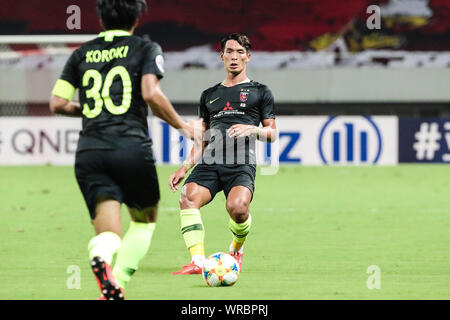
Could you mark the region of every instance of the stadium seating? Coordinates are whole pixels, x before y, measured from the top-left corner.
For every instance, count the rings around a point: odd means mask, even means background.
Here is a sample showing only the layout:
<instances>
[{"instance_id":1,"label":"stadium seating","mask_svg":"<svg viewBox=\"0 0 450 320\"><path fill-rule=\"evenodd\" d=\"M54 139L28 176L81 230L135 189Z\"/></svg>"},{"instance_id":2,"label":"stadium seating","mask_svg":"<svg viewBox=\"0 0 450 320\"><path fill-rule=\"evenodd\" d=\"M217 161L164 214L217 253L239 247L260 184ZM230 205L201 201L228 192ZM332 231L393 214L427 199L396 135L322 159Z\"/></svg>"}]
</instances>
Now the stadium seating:
<instances>
[{"instance_id":1,"label":"stadium seating","mask_svg":"<svg viewBox=\"0 0 450 320\"><path fill-rule=\"evenodd\" d=\"M363 21L367 18L366 7L376 3L382 5L389 4L389 0L378 1L356 0L349 0L344 3L326 0L305 0L301 1L289 0L270 1L266 0L245 0L228 2L222 1L198 1L182 0L174 1L153 0L149 2L149 13L142 18L139 33L148 34L156 41L164 42L165 51L179 50L206 43L211 43L222 35L237 31L248 33L252 38L255 50L263 51L310 50L309 42L323 34L338 32L355 19ZM66 20L66 8L71 5L70 1L49 0L44 2L31 2L24 6L18 1L10 2L8 9L0 11L0 34L44 34L67 33ZM403 25L394 25L391 31L399 33L411 32L412 41L407 41L411 45L405 49L420 50L450 50L449 41L434 41L438 39L448 39L450 4L449 0L430 0L426 4L433 14L421 30L405 29ZM95 33L99 31L95 8L95 0L81 0L76 3L81 9L81 30L70 30L69 33ZM48 19L49 15L56 19Z\"/></svg>"}]
</instances>

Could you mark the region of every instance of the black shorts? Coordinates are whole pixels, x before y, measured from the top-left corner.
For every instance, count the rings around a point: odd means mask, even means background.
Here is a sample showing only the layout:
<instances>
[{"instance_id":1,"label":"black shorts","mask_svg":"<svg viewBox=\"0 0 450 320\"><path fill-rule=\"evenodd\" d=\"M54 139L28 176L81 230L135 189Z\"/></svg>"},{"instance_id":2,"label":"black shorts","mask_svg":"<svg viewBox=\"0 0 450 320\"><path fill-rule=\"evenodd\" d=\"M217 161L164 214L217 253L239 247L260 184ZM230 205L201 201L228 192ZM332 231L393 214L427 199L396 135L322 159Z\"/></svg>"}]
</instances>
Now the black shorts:
<instances>
[{"instance_id":1,"label":"black shorts","mask_svg":"<svg viewBox=\"0 0 450 320\"><path fill-rule=\"evenodd\" d=\"M185 184L193 182L209 189L212 198L214 198L216 194L222 190L224 191L226 197L227 197L231 189L236 186L243 186L248 188L253 194L255 189L254 184L256 172L256 167L251 165L227 165L213 164L209 165L205 164L198 164L193 170L185 182Z\"/></svg>"},{"instance_id":2,"label":"black shorts","mask_svg":"<svg viewBox=\"0 0 450 320\"><path fill-rule=\"evenodd\" d=\"M86 150L77 152L75 163L75 173L77 181L84 198L90 214L91 218L94 219L96 214L95 210L98 197L106 197L114 199L132 208L141 210L147 207L156 205L160 198L160 193L155 163L150 141L142 142L134 141L127 146L114 150Z\"/></svg>"}]
</instances>

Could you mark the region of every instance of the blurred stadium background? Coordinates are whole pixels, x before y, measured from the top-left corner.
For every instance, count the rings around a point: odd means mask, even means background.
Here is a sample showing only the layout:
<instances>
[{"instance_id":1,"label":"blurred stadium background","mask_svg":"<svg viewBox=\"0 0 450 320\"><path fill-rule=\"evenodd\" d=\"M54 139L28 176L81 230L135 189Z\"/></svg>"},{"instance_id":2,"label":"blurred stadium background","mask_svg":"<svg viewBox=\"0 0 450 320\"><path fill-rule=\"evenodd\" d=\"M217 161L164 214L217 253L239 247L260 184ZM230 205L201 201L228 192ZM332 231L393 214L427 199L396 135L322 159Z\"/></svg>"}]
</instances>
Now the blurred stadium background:
<instances>
[{"instance_id":1,"label":"blurred stadium background","mask_svg":"<svg viewBox=\"0 0 450 320\"><path fill-rule=\"evenodd\" d=\"M157 41L164 50L166 76L162 81L163 90L180 113L187 117L196 117L198 100L202 91L224 79L217 43L221 37L232 32L247 33L253 44L252 59L248 66L249 77L270 87L275 97L280 135L277 159L281 165L366 165L362 168L309 168L286 166L274 179L262 176L254 203L263 222L272 224L271 216L282 209L277 222L299 226L294 234L274 224L273 228L287 235L281 254L267 233L255 234L268 256L284 254L275 261L249 251L249 276L240 280L243 289L252 285L244 279L256 280L263 289L235 296L243 298L371 298L365 286L365 268L377 257L390 272L390 284L384 284L387 294L377 298L448 298L448 206L448 167L427 164L450 162L450 0L244 0L236 1L148 0L149 13L142 17L136 34ZM18 237L30 229L21 217L29 206L43 212L56 212L59 205L70 212L57 225L77 224L83 207L82 197L72 198L78 191L70 169L40 167L41 172L33 171L28 165L73 165L80 120L49 115L48 104L51 90L71 52L83 42L93 38L100 32L94 0L66 0L26 1L0 0L0 156L1 192L10 221L1 227L18 243L16 250L26 250L28 242ZM151 279L146 288L162 288L156 297L185 299L184 290L166 289L169 271L184 262L185 249L180 238L168 256L161 252L157 239L153 251L157 259L167 259L168 269L143 269ZM157 119L148 117L159 164L179 164L185 156L179 135ZM61 275L63 285L49 286L47 296L19 285L16 279L38 279L17 269L20 274L12 277L2 272L0 297L35 298L81 298L62 291L66 274ZM164 236L178 238L177 197L164 190L161 219L174 220L166 227ZM71 240L82 266L86 254L79 238L90 239L87 213L77 232L67 230L66 237ZM35 229L35 234L59 255L48 258L65 266L72 263L71 254L49 242ZM366 10L371 5L380 6L380 29L368 29L367 22L374 13ZM261 145L259 157L261 164L274 161L273 147ZM70 29L72 11L67 9L74 5L80 9L80 28ZM272 273L262 285L257 279L264 271L256 262L266 264ZM58 229L44 222L50 239L62 239ZM287 263L289 278L275 265L287 256L293 260ZM211 299L191 282L193 298ZM360 256L362 275L349 274ZM32 198L48 194L51 190L57 205L48 200ZM296 277L300 277L305 296L295 290ZM135 288L135 298L147 298L144 288ZM162 179L167 179L171 169L160 167ZM47 268L56 268L43 265L41 277L48 281ZM402 163L424 163L420 166L396 166ZM367 165L394 165L394 167L373 168ZM279 204L266 202L270 197L277 197ZM2 249L3 254L16 255L14 250ZM49 222L62 218L50 213ZM302 241L297 250L291 247L295 241ZM41 223L32 211L31 221ZM290 274L299 264L302 272ZM230 299L225 292L214 297ZM90 299L97 291L92 283ZM24 165L20 170L8 165ZM273 191L267 184L281 187ZM329 285L339 278L339 286ZM69 202L78 208L66 208ZM224 211L219 201L216 209ZM26 181L33 172L35 179ZM19 291L8 291L12 285ZM366 212L364 220L358 215Z\"/></svg>"},{"instance_id":2,"label":"blurred stadium background","mask_svg":"<svg viewBox=\"0 0 450 320\"><path fill-rule=\"evenodd\" d=\"M197 112L197 105L201 91L223 79L222 65L218 55L218 40L226 34L237 31L246 33L253 43L253 56L248 68L250 77L269 86L275 95L278 116L341 115L365 116L390 115L394 121L385 129L393 133L390 159L382 162L385 150L370 150L377 147L375 142L369 146L366 162L396 163L401 162L444 162L449 160L449 146L445 138L449 129L444 117L450 117L450 3L445 0L351 0L344 3L325 0L305 1L284 0L280 1L264 1L244 0L236 2L176 1L149 0L149 13L142 17L137 34L155 40L161 44L165 53L166 76L162 84L164 91L181 114L194 116ZM0 11L0 114L3 120L11 116L49 116L48 101L51 89L69 55L81 42L91 39L100 31L95 9L95 1L28 1L26 5L18 1L2 0L2 7L9 9ZM3 132L3 148L15 153L25 153L9 160L5 152L0 153L0 163L6 164L10 162L27 164L31 156L28 133L19 134L12 148L8 150L8 140L14 136L14 131ZM304 141L307 145L308 135L315 141L319 138L320 132L310 132L313 128L302 131L302 136L281 162L301 162L300 151L295 149ZM322 149L315 146L317 156L312 159L305 158L304 164L322 164L336 146L330 142ZM376 4L380 9L380 29L369 29L367 23L373 13L366 8ZM43 141L40 152L63 152L54 147L59 141ZM167 156L160 160L165 163L180 162L170 159L168 142L161 140L160 144ZM76 5L80 13L79 26L74 25L72 5ZM362 127L352 129L356 137L367 121L350 118ZM52 163L52 155L47 155L31 163ZM286 125L291 133L299 128L290 117ZM335 154L332 162L354 162L350 156L347 160ZM416 148L414 134L420 131L425 133ZM385 126L381 124L379 144L383 143ZM285 135L280 143L288 144L294 137ZM154 136L168 134L163 126ZM383 154L375 161L378 151ZM365 143L360 138L355 144ZM430 144L425 143L431 134ZM341 130L346 126L341 120ZM282 146L281 153L288 150Z\"/></svg>"}]
</instances>

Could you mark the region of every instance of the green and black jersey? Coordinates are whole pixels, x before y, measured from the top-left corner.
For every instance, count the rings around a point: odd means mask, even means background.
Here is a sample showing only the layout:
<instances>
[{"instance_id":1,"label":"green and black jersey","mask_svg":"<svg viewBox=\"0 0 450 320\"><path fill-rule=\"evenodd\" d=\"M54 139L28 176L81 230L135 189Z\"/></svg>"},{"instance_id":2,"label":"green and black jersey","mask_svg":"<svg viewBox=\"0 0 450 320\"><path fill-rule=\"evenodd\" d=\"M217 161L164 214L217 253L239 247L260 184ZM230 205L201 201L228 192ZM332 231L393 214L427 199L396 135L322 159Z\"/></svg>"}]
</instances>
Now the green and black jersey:
<instances>
[{"instance_id":1,"label":"green and black jersey","mask_svg":"<svg viewBox=\"0 0 450 320\"><path fill-rule=\"evenodd\" d=\"M247 80L232 87L227 87L222 84L218 84L204 91L201 96L199 110L199 115L207 124L209 128L206 138L210 141L204 153L202 162L208 164L249 164L256 165L255 145L256 137L247 137L240 139L235 138L230 139L226 130L235 124L247 124L257 126L265 119L270 119L275 118L274 107L274 99L270 90L267 86L251 80Z\"/></svg>"},{"instance_id":2,"label":"green and black jersey","mask_svg":"<svg viewBox=\"0 0 450 320\"><path fill-rule=\"evenodd\" d=\"M72 53L65 66L62 73L55 86L52 93L67 100L71 100L76 89L79 88L79 99L83 116L82 129L78 146L78 151L90 149L113 149L122 143L123 138L135 136L147 139L149 135L147 121L148 107L141 94L141 80L144 74L154 74L161 79L164 75L162 50L157 43L134 36L123 30L109 30L100 34L97 38L86 43Z\"/></svg>"}]
</instances>

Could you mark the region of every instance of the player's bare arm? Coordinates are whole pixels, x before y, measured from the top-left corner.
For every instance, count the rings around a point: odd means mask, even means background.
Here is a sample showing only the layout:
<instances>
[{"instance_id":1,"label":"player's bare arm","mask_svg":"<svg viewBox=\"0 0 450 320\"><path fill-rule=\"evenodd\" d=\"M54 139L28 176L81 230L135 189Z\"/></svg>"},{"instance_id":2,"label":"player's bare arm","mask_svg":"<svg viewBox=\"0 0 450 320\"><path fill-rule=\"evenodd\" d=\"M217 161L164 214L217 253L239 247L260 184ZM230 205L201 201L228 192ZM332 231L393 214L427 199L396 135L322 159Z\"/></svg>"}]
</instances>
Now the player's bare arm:
<instances>
[{"instance_id":1,"label":"player's bare arm","mask_svg":"<svg viewBox=\"0 0 450 320\"><path fill-rule=\"evenodd\" d=\"M177 113L168 99L162 91L160 87L160 82L157 76L153 74L147 74L142 77L141 84L142 97L152 110L153 114L166 122L173 127L180 130L191 139L201 139L201 132L200 130L196 133L195 127L200 125L201 120L197 120L186 123Z\"/></svg>"},{"instance_id":2,"label":"player's bare arm","mask_svg":"<svg viewBox=\"0 0 450 320\"><path fill-rule=\"evenodd\" d=\"M256 136L258 140L269 142L274 142L277 138L277 130L276 123L275 119L265 119L262 121L263 127L258 127L253 125L241 124L236 124L232 126L228 129L228 136L233 137L239 138L252 135Z\"/></svg>"},{"instance_id":3,"label":"player's bare arm","mask_svg":"<svg viewBox=\"0 0 450 320\"><path fill-rule=\"evenodd\" d=\"M54 113L67 116L77 117L81 117L82 113L80 105L78 102L73 102L55 95L52 95L49 106L52 113Z\"/></svg>"},{"instance_id":4,"label":"player's bare arm","mask_svg":"<svg viewBox=\"0 0 450 320\"><path fill-rule=\"evenodd\" d=\"M183 163L181 167L172 174L169 179L169 185L173 192L178 191L178 185L182 182L185 177L187 173L199 160L203 154L208 141L204 141L204 139L194 141L194 145L191 150L186 159ZM202 122L202 138L204 133L207 129L207 124L204 122Z\"/></svg>"}]
</instances>

